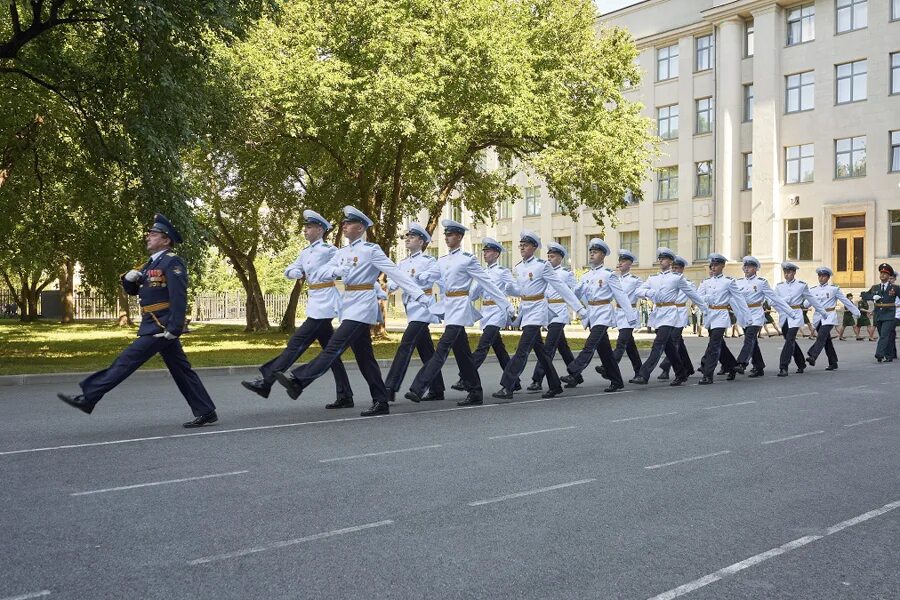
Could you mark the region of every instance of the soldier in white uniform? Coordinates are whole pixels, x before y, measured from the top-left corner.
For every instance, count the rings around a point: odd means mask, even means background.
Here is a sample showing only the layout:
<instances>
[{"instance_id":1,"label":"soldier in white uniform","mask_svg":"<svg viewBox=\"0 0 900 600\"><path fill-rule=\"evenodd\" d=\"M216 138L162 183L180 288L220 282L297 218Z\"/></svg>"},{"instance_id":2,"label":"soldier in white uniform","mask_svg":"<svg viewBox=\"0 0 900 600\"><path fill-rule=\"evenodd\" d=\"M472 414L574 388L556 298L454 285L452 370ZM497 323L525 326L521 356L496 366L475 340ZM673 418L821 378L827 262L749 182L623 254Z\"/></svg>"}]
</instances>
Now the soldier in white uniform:
<instances>
[{"instance_id":1,"label":"soldier in white uniform","mask_svg":"<svg viewBox=\"0 0 900 600\"><path fill-rule=\"evenodd\" d=\"M656 328L656 334L651 351L636 377L630 380L631 383L646 385L651 374L664 351L675 371L677 378L669 385L680 385L686 380L685 371L673 335L676 329L682 329L684 317L679 309L685 307L685 303L677 301L682 292L699 307L705 311L706 304L693 287L683 276L672 271L672 264L675 259L675 253L667 248L658 248L657 255L661 270L658 274L650 276L638 289L637 295L655 303L650 316L650 326Z\"/></svg>"},{"instance_id":2,"label":"soldier in white uniform","mask_svg":"<svg viewBox=\"0 0 900 600\"><path fill-rule=\"evenodd\" d=\"M297 259L285 269L285 276L289 279L306 281L308 289L307 318L296 330L282 353L260 367L261 377L251 381L241 381L243 387L267 399L276 380L275 373L286 370L298 360L315 339L324 349L335 331L331 322L340 312L340 294L335 284L334 277L321 274L321 268L328 263L337 251L336 247L323 241L324 234L332 228L331 223L315 211L304 210L304 237L310 244L301 251ZM353 392L343 363L338 359L331 366L336 386L336 401L325 406L332 409L353 407Z\"/></svg>"},{"instance_id":3,"label":"soldier in white uniform","mask_svg":"<svg viewBox=\"0 0 900 600\"><path fill-rule=\"evenodd\" d=\"M431 300L422 290L422 286L397 267L385 254L378 245L363 240L366 229L374 224L370 218L354 207L345 206L341 230L349 243L338 250L327 264L319 270L323 278L341 278L344 284L341 323L322 352L310 362L295 369L289 374L282 371L275 373L276 379L285 386L291 399L296 399L312 382L325 373L348 347L352 349L360 372L368 383L372 399L372 408L362 412L361 416L371 416L389 413L388 396L372 347L370 327L379 321L380 313L375 288L380 273L384 273L415 301L427 306Z\"/></svg>"},{"instance_id":4,"label":"soldier in white uniform","mask_svg":"<svg viewBox=\"0 0 900 600\"><path fill-rule=\"evenodd\" d=\"M811 366L815 365L816 360L824 348L829 364L826 370L836 370L838 366L838 358L831 339L831 331L837 323L836 305L839 300L853 315L855 319L861 315L857 306L848 299L840 288L829 281L833 274L830 268L823 266L816 270L820 284L811 288L811 293L820 303L825 311L825 318L821 317L819 313L814 316L813 325L817 332L817 339L807 352L806 362Z\"/></svg>"},{"instance_id":5,"label":"soldier in white uniform","mask_svg":"<svg viewBox=\"0 0 900 600\"><path fill-rule=\"evenodd\" d=\"M822 306L810 291L806 283L796 278L797 265L791 262L782 262L784 281L778 283L775 289L791 310L779 315L782 332L785 342L780 356L778 377L788 377L788 366L792 356L797 366L797 373L803 373L806 365L805 358L802 351L796 343L797 332L803 322L804 301L808 302L821 316L825 317L825 312Z\"/></svg>"},{"instance_id":6,"label":"soldier in white uniform","mask_svg":"<svg viewBox=\"0 0 900 600\"><path fill-rule=\"evenodd\" d=\"M625 306L617 306L616 313L618 336L616 346L614 350L614 358L618 364L625 353L631 361L635 377L642 366L640 354L633 337L634 328L628 320ZM637 290L643 282L641 278L631 272L632 265L637 260L634 254L626 250L618 250L618 267L619 277L623 290L629 298L630 307L637 309L638 298ZM597 370L601 373L602 366Z\"/></svg>"},{"instance_id":7,"label":"soldier in white uniform","mask_svg":"<svg viewBox=\"0 0 900 600\"><path fill-rule=\"evenodd\" d=\"M532 231L521 231L519 248L522 259L514 268L515 283L508 290L509 294L520 296L521 300L518 322L523 329L516 352L504 370L501 380L501 389L494 393L493 397L503 399L512 399L514 387L526 365L528 356L533 349L539 362L543 365L549 388L541 397L548 398L554 397L563 392L558 374L546 350L541 337L541 328L549 324L549 311L546 296L547 287L552 286L569 305L583 318L586 313L583 306L574 293L564 282L550 264L533 256L541 244L539 236Z\"/></svg>"},{"instance_id":8,"label":"soldier in white uniform","mask_svg":"<svg viewBox=\"0 0 900 600\"><path fill-rule=\"evenodd\" d=\"M752 361L753 367L748 376L752 378L764 376L765 363L759 348L758 339L760 330L765 324L764 304L767 302L781 314L785 314L791 310L765 279L757 275L757 271L760 267L760 262L754 256L745 256L742 261L745 277L736 280L736 283L743 293L749 310L749 321L744 330L744 338L742 348L737 358L736 372L743 374L748 364Z\"/></svg>"},{"instance_id":9,"label":"soldier in white uniform","mask_svg":"<svg viewBox=\"0 0 900 600\"><path fill-rule=\"evenodd\" d=\"M576 295L587 303L588 316L582 321L585 327L591 330L582 350L574 361L568 365L568 375L563 376L561 380L572 386L582 382L581 373L589 364L595 351L599 354L604 370L604 377L610 380L610 385L603 391L614 392L624 388L622 377L609 340L608 329L617 323L617 311L612 302L624 313L626 324L632 329L638 324L639 318L621 284L620 276L610 269L604 267L603 263L609 252L609 246L601 238L593 238L588 244L590 270L582 276L575 290Z\"/></svg>"},{"instance_id":10,"label":"soldier in white uniform","mask_svg":"<svg viewBox=\"0 0 900 600\"><path fill-rule=\"evenodd\" d=\"M733 311L740 326L746 327L750 315L744 295L733 278L722 274L727 261L726 257L718 253L711 253L708 258L710 276L702 282L698 289L698 293L707 305L704 322L709 334L708 346L701 362L702 378L699 385L712 384L716 366L721 359L723 369L728 373L727 380L734 380L736 375L736 360L723 340L725 332L731 325L729 311Z\"/></svg>"},{"instance_id":11,"label":"soldier in white uniform","mask_svg":"<svg viewBox=\"0 0 900 600\"><path fill-rule=\"evenodd\" d=\"M547 327L547 334L544 345L549 356L552 361L558 351L567 367L575 359L565 337L565 326L570 323L570 310L562 296L551 286L546 291L545 296L548 303L550 322ZM568 269L562 267L562 262L567 255L567 248L555 242L547 242L547 261L569 288L574 290L576 283L574 274ZM542 384L545 374L540 362L537 362L532 377L532 382L526 389L530 392L538 392L542 390ZM584 382L579 373L576 384L566 384L567 388Z\"/></svg>"},{"instance_id":12,"label":"soldier in white uniform","mask_svg":"<svg viewBox=\"0 0 900 600\"><path fill-rule=\"evenodd\" d=\"M473 362L476 370L482 365L489 351L493 350L502 369L506 368L510 358L501 335L499 331L510 324L510 317L508 312L501 309L494 300L483 298L483 292L476 280L470 292L470 298L474 301L478 299L482 299L480 326L482 332L473 355ZM492 282L505 293L507 289L513 282L511 271L499 264L499 259L503 251L502 245L492 238L486 237L482 239L482 253L485 263L485 269ZM461 378L450 388L460 391L466 391L465 384ZM515 391L521 390L521 385L517 380Z\"/></svg>"},{"instance_id":13,"label":"soldier in white uniform","mask_svg":"<svg viewBox=\"0 0 900 600\"><path fill-rule=\"evenodd\" d=\"M675 301L681 318L678 326L676 326L672 333L673 342L677 348L682 364L683 372L681 376L686 379L695 373L693 362L689 355L686 345L683 339L683 329L690 324L690 310L687 305L687 296L680 291ZM688 262L683 257L676 255L672 265L672 272L683 275ZM668 357L664 356L660 364L661 374L656 378L660 380L668 380L671 364ZM685 277L685 281L695 288L693 282Z\"/></svg>"},{"instance_id":14,"label":"soldier in white uniform","mask_svg":"<svg viewBox=\"0 0 900 600\"><path fill-rule=\"evenodd\" d=\"M473 281L477 281L484 296L496 303L500 310L508 314L511 308L505 293L493 283L492 279L471 253L461 251L461 243L467 228L455 221L444 219L442 223L446 243L451 252L439 258L436 264L440 271L440 285L443 295L440 305L432 307L432 311L443 315L445 328L433 356L418 372L405 397L414 402L421 402L426 389L432 385L452 350L465 388L468 392L466 399L457 403L460 407L483 404L483 392L480 378L474 363L465 327L473 325L482 315L472 306L471 289Z\"/></svg>"},{"instance_id":15,"label":"soldier in white uniform","mask_svg":"<svg viewBox=\"0 0 900 600\"><path fill-rule=\"evenodd\" d=\"M401 298L407 315L407 324L385 381L391 402L400 389L407 371L414 348L418 353L420 358L424 364L434 356L434 346L428 324L439 323L439 319L429 311L427 307L413 300L409 294L403 293ZM418 223L412 222L405 236L405 245L410 255L397 264L400 269L421 285L422 292L429 296L433 296L433 286L441 276L435 258L422 252L431 240L431 236L423 226ZM445 390L442 376L439 371L429 387L429 391L422 397L422 401L432 401L443 400ZM398 285L388 277L388 291L392 293L398 289Z\"/></svg>"}]
</instances>

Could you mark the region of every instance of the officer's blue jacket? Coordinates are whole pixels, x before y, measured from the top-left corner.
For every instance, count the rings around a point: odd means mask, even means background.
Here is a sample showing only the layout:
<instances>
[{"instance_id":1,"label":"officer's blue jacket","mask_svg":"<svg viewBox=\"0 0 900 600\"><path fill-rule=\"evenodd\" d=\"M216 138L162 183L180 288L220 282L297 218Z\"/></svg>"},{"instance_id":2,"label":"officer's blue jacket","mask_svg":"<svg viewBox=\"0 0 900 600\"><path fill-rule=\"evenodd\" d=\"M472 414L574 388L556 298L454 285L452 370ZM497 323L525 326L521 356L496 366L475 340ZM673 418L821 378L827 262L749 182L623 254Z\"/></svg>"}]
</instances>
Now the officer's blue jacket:
<instances>
[{"instance_id":1,"label":"officer's blue jacket","mask_svg":"<svg viewBox=\"0 0 900 600\"><path fill-rule=\"evenodd\" d=\"M141 269L142 277L137 282L129 282L122 277L121 282L126 293L139 296L142 313L142 317L137 336L153 335L167 330L178 337L184 330L186 317L188 276L184 261L173 252L167 251L154 260L150 259Z\"/></svg>"}]
</instances>

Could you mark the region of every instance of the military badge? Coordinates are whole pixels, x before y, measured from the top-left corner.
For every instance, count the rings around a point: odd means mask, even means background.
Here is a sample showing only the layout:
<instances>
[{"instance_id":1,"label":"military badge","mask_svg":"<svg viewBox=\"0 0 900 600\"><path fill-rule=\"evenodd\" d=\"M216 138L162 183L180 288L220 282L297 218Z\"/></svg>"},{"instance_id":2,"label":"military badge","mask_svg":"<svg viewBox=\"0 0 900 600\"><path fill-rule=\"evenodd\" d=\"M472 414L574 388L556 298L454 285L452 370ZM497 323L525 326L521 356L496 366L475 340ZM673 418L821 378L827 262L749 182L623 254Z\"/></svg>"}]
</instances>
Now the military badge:
<instances>
[{"instance_id":1,"label":"military badge","mask_svg":"<svg viewBox=\"0 0 900 600\"><path fill-rule=\"evenodd\" d=\"M180 276L182 275L184 271L183 270L180 266L177 266L173 268L173 273L178 276Z\"/></svg>"},{"instance_id":2,"label":"military badge","mask_svg":"<svg viewBox=\"0 0 900 600\"><path fill-rule=\"evenodd\" d=\"M533 280L533 274L534 273L530 272L528 273L529 279L529 280Z\"/></svg>"}]
</instances>

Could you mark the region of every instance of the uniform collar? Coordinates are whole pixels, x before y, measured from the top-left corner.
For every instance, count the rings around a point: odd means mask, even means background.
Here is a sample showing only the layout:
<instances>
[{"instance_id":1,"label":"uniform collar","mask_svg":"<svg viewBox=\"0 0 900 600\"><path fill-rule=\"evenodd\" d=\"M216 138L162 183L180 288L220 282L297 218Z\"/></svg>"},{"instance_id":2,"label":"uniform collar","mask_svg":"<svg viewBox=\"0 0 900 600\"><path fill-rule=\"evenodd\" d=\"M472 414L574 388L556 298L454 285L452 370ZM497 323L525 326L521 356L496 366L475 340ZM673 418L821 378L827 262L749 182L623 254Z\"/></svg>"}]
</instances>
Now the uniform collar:
<instances>
[{"instance_id":1,"label":"uniform collar","mask_svg":"<svg viewBox=\"0 0 900 600\"><path fill-rule=\"evenodd\" d=\"M560 265L554 267L554 270L557 270L561 268L562 267L561 263Z\"/></svg>"},{"instance_id":2,"label":"uniform collar","mask_svg":"<svg viewBox=\"0 0 900 600\"><path fill-rule=\"evenodd\" d=\"M603 269L604 265L602 264L599 265L590 267L592 268L590 269L593 270Z\"/></svg>"},{"instance_id":3,"label":"uniform collar","mask_svg":"<svg viewBox=\"0 0 900 600\"><path fill-rule=\"evenodd\" d=\"M749 277L745 276L746 281L747 280L751 280L756 278L758 276L755 274Z\"/></svg>"},{"instance_id":4,"label":"uniform collar","mask_svg":"<svg viewBox=\"0 0 900 600\"><path fill-rule=\"evenodd\" d=\"M414 258L422 254L422 252L421 251L417 251L414 253L409 255L409 258Z\"/></svg>"},{"instance_id":5,"label":"uniform collar","mask_svg":"<svg viewBox=\"0 0 900 600\"><path fill-rule=\"evenodd\" d=\"M352 242L351 243L350 245L351 247L356 245L362 242L362 238L358 238L358 239Z\"/></svg>"},{"instance_id":6,"label":"uniform collar","mask_svg":"<svg viewBox=\"0 0 900 600\"><path fill-rule=\"evenodd\" d=\"M715 278L716 278L716 279L724 277L723 276L723 274L719 274L712 277Z\"/></svg>"},{"instance_id":7,"label":"uniform collar","mask_svg":"<svg viewBox=\"0 0 900 600\"><path fill-rule=\"evenodd\" d=\"M669 269L660 271L660 274L665 274L674 273L674 272L671 268Z\"/></svg>"},{"instance_id":8,"label":"uniform collar","mask_svg":"<svg viewBox=\"0 0 900 600\"><path fill-rule=\"evenodd\" d=\"M310 244L311 249L312 248L317 246L318 245L322 244L322 240L320 239L318 239Z\"/></svg>"},{"instance_id":9,"label":"uniform collar","mask_svg":"<svg viewBox=\"0 0 900 600\"><path fill-rule=\"evenodd\" d=\"M528 264L534 261L535 257L533 256L531 256L531 257L522 261L524 264Z\"/></svg>"},{"instance_id":10,"label":"uniform collar","mask_svg":"<svg viewBox=\"0 0 900 600\"><path fill-rule=\"evenodd\" d=\"M449 252L450 256L451 255L455 254L461 251L461 248L457 248Z\"/></svg>"},{"instance_id":11,"label":"uniform collar","mask_svg":"<svg viewBox=\"0 0 900 600\"><path fill-rule=\"evenodd\" d=\"M168 250L164 249L155 253L150 256L150 261L152 262L156 260Z\"/></svg>"},{"instance_id":12,"label":"uniform collar","mask_svg":"<svg viewBox=\"0 0 900 600\"><path fill-rule=\"evenodd\" d=\"M488 269L493 268L499 266L499 261L492 263L487 266Z\"/></svg>"}]
</instances>

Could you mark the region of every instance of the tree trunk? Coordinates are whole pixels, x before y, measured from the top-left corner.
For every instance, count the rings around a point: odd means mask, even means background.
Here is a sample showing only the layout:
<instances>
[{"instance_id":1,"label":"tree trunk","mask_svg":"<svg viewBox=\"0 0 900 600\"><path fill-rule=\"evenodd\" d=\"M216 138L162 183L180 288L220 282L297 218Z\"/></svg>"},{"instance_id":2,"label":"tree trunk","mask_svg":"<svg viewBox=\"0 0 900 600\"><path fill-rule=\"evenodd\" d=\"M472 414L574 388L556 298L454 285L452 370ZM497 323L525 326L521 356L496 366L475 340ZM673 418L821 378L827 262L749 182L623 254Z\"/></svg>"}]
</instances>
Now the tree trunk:
<instances>
[{"instance_id":1,"label":"tree trunk","mask_svg":"<svg viewBox=\"0 0 900 600\"><path fill-rule=\"evenodd\" d=\"M132 326L134 324L130 313L129 298L120 284L117 289L117 293L118 315L117 324L119 327Z\"/></svg>"},{"instance_id":2,"label":"tree trunk","mask_svg":"<svg viewBox=\"0 0 900 600\"><path fill-rule=\"evenodd\" d=\"M282 318L279 327L279 331L287 333L292 333L296 327L296 312L302 288L303 279L297 279L291 292L286 310Z\"/></svg>"},{"instance_id":3,"label":"tree trunk","mask_svg":"<svg viewBox=\"0 0 900 600\"><path fill-rule=\"evenodd\" d=\"M13 136L4 146L0 155L0 189L8 181L15 162L23 154L31 149L35 143L38 135L40 126L43 124L43 117L36 115L32 122L16 131Z\"/></svg>"},{"instance_id":4,"label":"tree trunk","mask_svg":"<svg viewBox=\"0 0 900 600\"><path fill-rule=\"evenodd\" d=\"M65 324L73 322L75 318L74 289L75 262L70 258L66 257L60 267L58 277L62 312L61 323Z\"/></svg>"},{"instance_id":5,"label":"tree trunk","mask_svg":"<svg viewBox=\"0 0 900 600\"><path fill-rule=\"evenodd\" d=\"M378 301L380 316L381 314L381 322L374 323L370 328L373 339L380 340L386 340L390 338L386 328L387 305L387 301L383 300ZM382 273L379 277L378 285L382 285L382 281L385 277Z\"/></svg>"},{"instance_id":6,"label":"tree trunk","mask_svg":"<svg viewBox=\"0 0 900 600\"><path fill-rule=\"evenodd\" d=\"M247 303L246 318L247 324L246 331L251 332L264 332L269 330L270 328L264 297L258 278L257 273L252 261L248 261L246 265L247 283L246 287L247 297Z\"/></svg>"}]
</instances>

